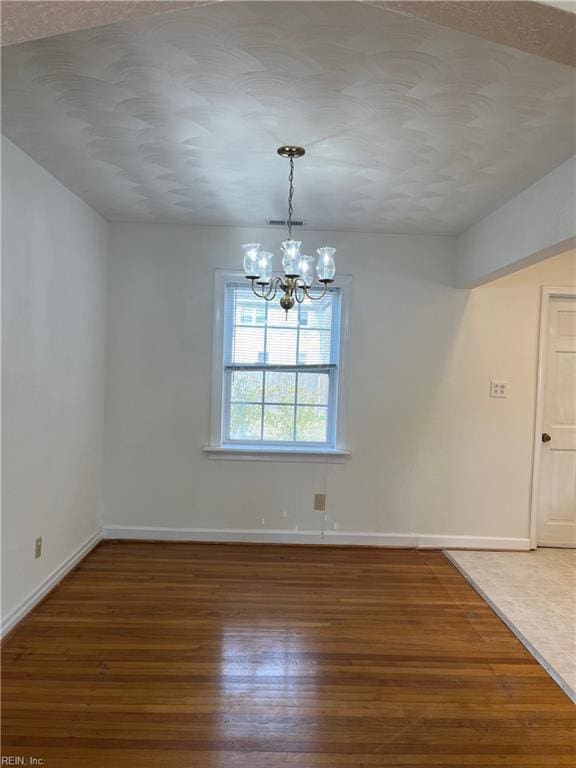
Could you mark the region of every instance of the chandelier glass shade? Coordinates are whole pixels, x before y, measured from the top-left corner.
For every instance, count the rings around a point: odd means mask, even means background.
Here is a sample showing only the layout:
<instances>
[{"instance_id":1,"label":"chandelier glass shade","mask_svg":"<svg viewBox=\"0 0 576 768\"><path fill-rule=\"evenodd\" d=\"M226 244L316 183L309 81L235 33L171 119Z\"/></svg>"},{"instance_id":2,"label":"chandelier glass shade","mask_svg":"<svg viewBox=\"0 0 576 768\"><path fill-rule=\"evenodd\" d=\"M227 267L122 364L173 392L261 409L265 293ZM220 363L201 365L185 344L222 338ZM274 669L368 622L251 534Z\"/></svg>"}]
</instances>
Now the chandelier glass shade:
<instances>
[{"instance_id":1,"label":"chandelier glass shade","mask_svg":"<svg viewBox=\"0 0 576 768\"><path fill-rule=\"evenodd\" d=\"M278 148L278 154L289 159L290 165L287 226L288 238L281 243L283 275L273 273L273 253L261 249L260 243L249 243L242 245L244 251L243 264L245 275L251 282L253 292L261 298L271 302L280 291L280 305L288 312L296 303L302 303L305 299L318 300L324 297L335 277L335 248L326 245L317 249L316 272L318 281L322 286L321 292L318 296L311 293L314 280L314 257L301 253L302 242L292 239L292 221L294 188L293 184L294 172L294 159L305 154L305 149L291 145Z\"/></svg>"}]
</instances>

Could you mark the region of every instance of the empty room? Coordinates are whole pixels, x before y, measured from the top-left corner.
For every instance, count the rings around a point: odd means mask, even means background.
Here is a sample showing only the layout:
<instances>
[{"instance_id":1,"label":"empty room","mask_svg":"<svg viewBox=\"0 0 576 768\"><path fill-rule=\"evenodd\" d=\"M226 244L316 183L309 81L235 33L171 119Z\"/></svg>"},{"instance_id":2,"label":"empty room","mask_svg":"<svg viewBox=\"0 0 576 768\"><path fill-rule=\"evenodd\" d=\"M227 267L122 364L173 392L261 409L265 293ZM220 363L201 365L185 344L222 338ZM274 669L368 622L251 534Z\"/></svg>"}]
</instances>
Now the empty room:
<instances>
[{"instance_id":1,"label":"empty room","mask_svg":"<svg viewBox=\"0 0 576 768\"><path fill-rule=\"evenodd\" d=\"M2 404L1 765L77 768L565 768L576 765L576 2L491 1L127 2L2 0Z\"/></svg>"}]
</instances>

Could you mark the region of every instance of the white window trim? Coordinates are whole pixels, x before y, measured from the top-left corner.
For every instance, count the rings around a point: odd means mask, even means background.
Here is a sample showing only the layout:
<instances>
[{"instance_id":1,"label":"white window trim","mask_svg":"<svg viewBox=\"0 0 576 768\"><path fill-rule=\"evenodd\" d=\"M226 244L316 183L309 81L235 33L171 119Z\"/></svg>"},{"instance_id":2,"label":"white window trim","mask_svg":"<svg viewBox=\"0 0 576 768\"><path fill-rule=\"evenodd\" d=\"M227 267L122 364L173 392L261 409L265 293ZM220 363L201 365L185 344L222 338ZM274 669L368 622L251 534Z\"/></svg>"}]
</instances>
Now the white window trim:
<instances>
[{"instance_id":1,"label":"white window trim","mask_svg":"<svg viewBox=\"0 0 576 768\"><path fill-rule=\"evenodd\" d=\"M223 374L225 331L224 325L225 291L227 282L240 282L246 279L242 272L216 269L214 274L213 348L212 361L211 418L210 444L202 448L209 458L276 461L314 461L343 462L350 453L347 446L347 420L349 385L350 353L350 323L352 299L352 275L339 275L332 284L341 290L339 362L336 431L334 448L312 448L308 446L298 446L290 447L282 446L236 445L222 444L223 432L222 426L223 412Z\"/></svg>"}]
</instances>

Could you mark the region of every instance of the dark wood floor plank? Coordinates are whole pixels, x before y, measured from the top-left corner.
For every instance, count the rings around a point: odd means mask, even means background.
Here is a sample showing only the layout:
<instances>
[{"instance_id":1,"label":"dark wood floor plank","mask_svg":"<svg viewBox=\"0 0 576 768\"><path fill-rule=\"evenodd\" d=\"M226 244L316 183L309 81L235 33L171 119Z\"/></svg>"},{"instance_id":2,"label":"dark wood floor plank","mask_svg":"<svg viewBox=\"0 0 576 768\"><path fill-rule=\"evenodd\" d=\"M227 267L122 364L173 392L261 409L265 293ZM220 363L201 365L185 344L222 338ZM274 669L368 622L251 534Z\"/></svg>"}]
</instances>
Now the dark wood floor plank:
<instances>
[{"instance_id":1,"label":"dark wood floor plank","mask_svg":"<svg viewBox=\"0 0 576 768\"><path fill-rule=\"evenodd\" d=\"M576 765L576 708L441 553L381 549L105 542L94 551L4 643L2 673L2 754L41 757L46 766L178 768L370 768L387 766L559 768Z\"/></svg>"}]
</instances>

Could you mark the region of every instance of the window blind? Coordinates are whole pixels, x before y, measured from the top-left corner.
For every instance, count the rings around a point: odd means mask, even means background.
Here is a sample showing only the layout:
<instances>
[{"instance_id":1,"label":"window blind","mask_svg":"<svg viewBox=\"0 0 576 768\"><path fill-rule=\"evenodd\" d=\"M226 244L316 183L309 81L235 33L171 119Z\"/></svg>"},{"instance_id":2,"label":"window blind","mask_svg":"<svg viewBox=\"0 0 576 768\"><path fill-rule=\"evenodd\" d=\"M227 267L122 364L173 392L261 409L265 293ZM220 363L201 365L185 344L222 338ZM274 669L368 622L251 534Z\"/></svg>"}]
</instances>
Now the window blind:
<instances>
[{"instance_id":1,"label":"window blind","mask_svg":"<svg viewBox=\"0 0 576 768\"><path fill-rule=\"evenodd\" d=\"M225 365L232 367L257 364L291 366L336 364L338 353L337 344L334 344L334 318L339 296L338 290L334 289L319 301L305 300L301 305L297 305L286 314L277 301L267 302L255 296L249 285L229 284L226 293L226 314L230 321L227 325L231 332L227 344Z\"/></svg>"}]
</instances>

